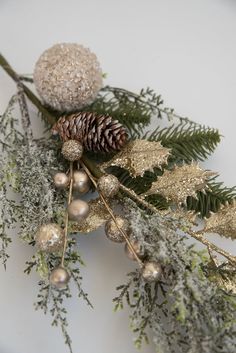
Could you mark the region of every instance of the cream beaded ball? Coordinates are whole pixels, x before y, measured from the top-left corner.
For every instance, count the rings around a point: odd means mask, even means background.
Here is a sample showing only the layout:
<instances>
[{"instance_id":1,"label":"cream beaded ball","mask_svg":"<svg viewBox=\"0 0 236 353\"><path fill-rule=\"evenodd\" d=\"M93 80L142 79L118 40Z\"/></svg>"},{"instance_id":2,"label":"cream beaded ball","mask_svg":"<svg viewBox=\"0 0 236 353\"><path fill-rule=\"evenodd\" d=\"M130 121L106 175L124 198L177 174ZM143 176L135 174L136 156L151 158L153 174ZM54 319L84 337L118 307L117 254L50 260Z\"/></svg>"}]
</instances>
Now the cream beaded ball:
<instances>
[{"instance_id":1,"label":"cream beaded ball","mask_svg":"<svg viewBox=\"0 0 236 353\"><path fill-rule=\"evenodd\" d=\"M44 104L52 108L61 112L68 112L77 110L93 102L102 86L102 70L95 54L81 45L72 43L62 43L54 45L42 53L35 66L34 73L34 80L35 86Z\"/></svg>"}]
</instances>

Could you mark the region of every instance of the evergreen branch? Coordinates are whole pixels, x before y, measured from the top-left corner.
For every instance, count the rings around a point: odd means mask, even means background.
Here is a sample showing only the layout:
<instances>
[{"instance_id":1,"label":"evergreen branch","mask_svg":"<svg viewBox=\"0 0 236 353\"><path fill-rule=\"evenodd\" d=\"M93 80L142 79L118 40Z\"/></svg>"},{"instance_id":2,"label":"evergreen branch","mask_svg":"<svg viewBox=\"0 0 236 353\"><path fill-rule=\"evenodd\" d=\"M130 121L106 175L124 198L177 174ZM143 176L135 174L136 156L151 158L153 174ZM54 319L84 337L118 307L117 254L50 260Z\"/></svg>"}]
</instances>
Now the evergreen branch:
<instances>
[{"instance_id":1,"label":"evergreen branch","mask_svg":"<svg viewBox=\"0 0 236 353\"><path fill-rule=\"evenodd\" d=\"M187 198L187 209L196 211L196 212L200 213L201 217L209 217L211 212L216 212L220 209L221 205L225 205L228 202L232 202L232 200L236 198L236 186L229 188L224 186L223 182L216 181L216 176L208 182L209 189L204 192L201 191L197 192L197 199L190 197Z\"/></svg>"},{"instance_id":2,"label":"evergreen branch","mask_svg":"<svg viewBox=\"0 0 236 353\"><path fill-rule=\"evenodd\" d=\"M141 102L138 98L138 95L136 96L127 91L120 89L107 86L100 90L100 92L98 96L94 102L89 106L82 109L85 111L93 111L100 114L109 114L115 119L119 120L127 129L130 134L133 130L137 133L150 123L151 118L153 109L146 105L146 101L151 94L150 92L142 93L145 97Z\"/></svg>"},{"instance_id":3,"label":"evergreen branch","mask_svg":"<svg viewBox=\"0 0 236 353\"><path fill-rule=\"evenodd\" d=\"M82 110L87 111L94 111L101 114L109 114L115 119L119 120L128 130L131 138L134 138L143 133L145 127L149 125L152 117L162 118L166 118L170 121L176 118L182 123L190 123L189 119L185 117L182 117L176 114L173 109L164 107L161 95L157 95L152 89L148 88L146 90L142 89L139 94L134 93L124 89L110 86L106 86L101 89L99 95L93 103ZM199 126L197 123L191 122L192 125Z\"/></svg>"},{"instance_id":4,"label":"evergreen branch","mask_svg":"<svg viewBox=\"0 0 236 353\"><path fill-rule=\"evenodd\" d=\"M67 331L68 324L66 316L67 315L67 311L63 306L62 304L64 299L63 297L69 298L71 295L68 289L61 291L63 290L55 291L51 290L51 294L53 302L53 305L50 311L52 316L53 316L52 326L56 326L60 325L65 341L65 343L68 347L70 353L73 353L72 348L72 341Z\"/></svg>"},{"instance_id":5,"label":"evergreen branch","mask_svg":"<svg viewBox=\"0 0 236 353\"><path fill-rule=\"evenodd\" d=\"M53 289L47 284L43 281L40 281L39 284L40 289L37 297L37 301L35 304L35 310L42 309L45 315L49 311L49 307L50 299L52 300L51 304L50 313L53 319L52 326L60 326L62 331L63 336L65 340L65 343L68 347L70 353L72 353L72 342L67 330L68 324L66 317L67 311L62 305L65 298L71 297L68 286L66 290L57 290Z\"/></svg>"},{"instance_id":6,"label":"evergreen branch","mask_svg":"<svg viewBox=\"0 0 236 353\"><path fill-rule=\"evenodd\" d=\"M171 155L170 160L176 163L184 161L188 163L194 160L198 160L203 161L213 152L220 141L220 135L218 130L203 126L197 126L192 124L188 122L180 122L176 127L174 124L161 130L158 126L152 133L147 133L142 137L152 141L160 141L163 146L171 149Z\"/></svg>"},{"instance_id":7,"label":"evergreen branch","mask_svg":"<svg viewBox=\"0 0 236 353\"><path fill-rule=\"evenodd\" d=\"M156 94L153 90L149 88L141 90L139 94L132 92L122 88L113 87L109 86L105 86L101 91L107 94L112 93L118 100L124 97L128 100L134 101L142 107L143 106L145 107L147 112L148 112L149 116L153 115L159 118L163 118L165 117L170 121L176 118L181 121L190 122L193 124L198 125L197 123L192 122L189 118L180 116L181 115L176 114L173 108L163 107L164 102L161 95Z\"/></svg>"}]
</instances>

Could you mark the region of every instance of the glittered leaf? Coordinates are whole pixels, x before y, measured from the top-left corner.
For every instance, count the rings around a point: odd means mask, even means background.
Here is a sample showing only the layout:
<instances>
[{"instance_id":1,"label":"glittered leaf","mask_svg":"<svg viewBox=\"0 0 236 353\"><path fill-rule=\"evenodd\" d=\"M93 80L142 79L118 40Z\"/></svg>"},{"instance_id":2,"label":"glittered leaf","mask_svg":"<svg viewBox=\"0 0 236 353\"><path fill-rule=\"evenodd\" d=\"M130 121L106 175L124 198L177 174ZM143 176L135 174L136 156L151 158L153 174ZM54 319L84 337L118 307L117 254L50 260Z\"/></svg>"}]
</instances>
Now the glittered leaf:
<instances>
[{"instance_id":1,"label":"glittered leaf","mask_svg":"<svg viewBox=\"0 0 236 353\"><path fill-rule=\"evenodd\" d=\"M206 186L207 181L210 176L215 175L215 173L208 171L203 171L197 163L193 163L189 165L186 164L180 167L176 167L172 170L165 170L162 176L159 177L156 182L153 182L151 187L145 195L156 194L160 194L166 198L166 199L178 204L184 203L188 196L196 197L196 193L197 191L206 189L207 185Z\"/></svg>"},{"instance_id":2,"label":"glittered leaf","mask_svg":"<svg viewBox=\"0 0 236 353\"><path fill-rule=\"evenodd\" d=\"M167 164L167 160L170 154L170 149L163 147L160 142L141 140L137 139L128 143L122 150L122 151L117 154L109 161L103 164L104 169L111 166L118 166L128 170L131 176L135 177L139 176L143 176L145 171L153 171L153 167L160 167L165 164Z\"/></svg>"},{"instance_id":3,"label":"glittered leaf","mask_svg":"<svg viewBox=\"0 0 236 353\"><path fill-rule=\"evenodd\" d=\"M87 233L91 232L95 230L104 224L110 217L102 201L99 198L94 200L89 201L90 212L88 217L85 220L78 223L71 223L70 230L72 232L78 232Z\"/></svg>"},{"instance_id":4,"label":"glittered leaf","mask_svg":"<svg viewBox=\"0 0 236 353\"><path fill-rule=\"evenodd\" d=\"M232 239L236 239L236 202L231 203L233 204L228 204L224 206L216 213L212 213L210 217L209 218L205 220L205 226L204 230L205 232L218 233L218 234Z\"/></svg>"}]
</instances>

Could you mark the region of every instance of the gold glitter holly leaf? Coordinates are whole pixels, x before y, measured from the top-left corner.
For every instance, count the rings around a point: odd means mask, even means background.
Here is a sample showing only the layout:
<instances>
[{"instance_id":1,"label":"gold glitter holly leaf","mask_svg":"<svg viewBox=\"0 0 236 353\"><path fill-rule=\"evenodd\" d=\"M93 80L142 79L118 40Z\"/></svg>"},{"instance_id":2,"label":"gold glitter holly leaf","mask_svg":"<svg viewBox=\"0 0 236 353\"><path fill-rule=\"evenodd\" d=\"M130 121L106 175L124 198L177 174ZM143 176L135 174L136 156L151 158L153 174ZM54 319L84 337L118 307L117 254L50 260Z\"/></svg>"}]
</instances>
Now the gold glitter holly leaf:
<instances>
[{"instance_id":1,"label":"gold glitter holly leaf","mask_svg":"<svg viewBox=\"0 0 236 353\"><path fill-rule=\"evenodd\" d=\"M160 167L165 164L167 164L167 160L170 154L170 149L163 147L160 142L137 139L126 144L122 151L117 154L109 161L103 164L101 168L105 169L112 166L118 166L128 170L132 177L143 176L146 171L153 171L153 167Z\"/></svg>"},{"instance_id":2,"label":"gold glitter holly leaf","mask_svg":"<svg viewBox=\"0 0 236 353\"><path fill-rule=\"evenodd\" d=\"M203 191L207 188L207 184L208 178L217 174L210 171L206 171L200 168L200 166L195 162L191 164L185 164L181 166L176 166L171 170L165 170L162 176L158 177L157 181L153 182L151 187L145 195L160 194L170 201L177 204L185 203L188 196L197 197L196 191Z\"/></svg>"},{"instance_id":3,"label":"gold glitter holly leaf","mask_svg":"<svg viewBox=\"0 0 236 353\"><path fill-rule=\"evenodd\" d=\"M98 198L88 202L90 210L89 215L85 220L78 223L72 222L74 223L71 223L69 231L73 233L77 232L88 233L94 231L104 224L110 217L110 216L103 203L100 198Z\"/></svg>"},{"instance_id":4,"label":"gold glitter holly leaf","mask_svg":"<svg viewBox=\"0 0 236 353\"><path fill-rule=\"evenodd\" d=\"M207 219L205 220L205 224L204 231L208 233L218 233L218 234L228 238L235 239L236 239L236 201L235 201L230 204L227 204L221 207L221 209L216 213L211 213L211 216Z\"/></svg>"}]
</instances>

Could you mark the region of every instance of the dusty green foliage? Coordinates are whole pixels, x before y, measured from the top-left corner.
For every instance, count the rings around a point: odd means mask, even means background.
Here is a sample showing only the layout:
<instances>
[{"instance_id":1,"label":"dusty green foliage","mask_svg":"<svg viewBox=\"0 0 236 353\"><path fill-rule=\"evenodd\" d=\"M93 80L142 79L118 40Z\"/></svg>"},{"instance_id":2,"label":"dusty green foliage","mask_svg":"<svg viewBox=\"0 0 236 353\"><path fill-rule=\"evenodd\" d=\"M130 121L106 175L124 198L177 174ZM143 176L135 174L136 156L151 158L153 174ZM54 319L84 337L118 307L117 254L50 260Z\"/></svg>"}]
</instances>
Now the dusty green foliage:
<instances>
[{"instance_id":1,"label":"dusty green foliage","mask_svg":"<svg viewBox=\"0 0 236 353\"><path fill-rule=\"evenodd\" d=\"M13 226L16 221L14 211L15 211L17 207L16 203L12 200L8 198L7 193L6 186L3 179L2 172L4 170L1 170L0 175L0 179L2 180L1 184L0 195L0 238L1 244L0 253L0 257L5 269L6 269L6 264L9 257L7 250L10 243L11 243L10 230L12 230L14 226Z\"/></svg>"},{"instance_id":2,"label":"dusty green foliage","mask_svg":"<svg viewBox=\"0 0 236 353\"><path fill-rule=\"evenodd\" d=\"M209 279L213 282L217 284L223 290L227 292L229 292L235 295L236 297L236 268L229 263L225 262L217 266L217 269L213 262L210 262L204 269L204 271Z\"/></svg>"},{"instance_id":3,"label":"dusty green foliage","mask_svg":"<svg viewBox=\"0 0 236 353\"><path fill-rule=\"evenodd\" d=\"M87 294L83 289L81 284L82 280L79 267L84 265L76 246L76 238L70 238L69 240L65 258L65 265L70 274L71 278L70 285L69 284L65 290L59 290L49 285L48 277L51 271L60 264L61 254L47 254L39 252L35 254L31 260L27 262L27 266L25 271L28 275L34 268L43 279L39 282L39 292L35 306L36 310L42 310L45 314L49 313L52 317L52 326L60 327L67 346L70 352L72 353L72 341L68 332L67 312L64 301L67 299L71 298L71 294L70 287L72 284L76 286L78 295L79 298L83 298L90 307L92 307L92 305L88 298Z\"/></svg>"},{"instance_id":4,"label":"dusty green foliage","mask_svg":"<svg viewBox=\"0 0 236 353\"><path fill-rule=\"evenodd\" d=\"M23 241L32 246L35 245L34 237L37 230L40 225L50 222L55 222L63 226L66 197L66 192L56 190L53 184L53 174L59 170L66 170L68 164L61 160L58 148L57 143L49 138L45 138L29 141L19 132L19 126L17 125L13 115L13 109L17 99L13 97L6 112L2 118L1 131L1 135L5 139L2 142L3 153L0 160L0 171L1 181L0 188L1 206L0 235L1 245L0 256L5 267L8 256L6 249L10 241L10 232L14 227L16 222L20 221L20 229L18 234ZM60 326L70 352L72 352L71 343L67 328L66 310L63 303L64 299L71 297L69 287L65 290L60 292L54 289L49 286L48 278L51 270L60 264L61 258L61 254L47 254L37 251L31 260L27 261L26 266L25 273L29 274L34 269L42 279L39 284L40 286L38 298L36 305L37 309L41 308L45 313L49 311L53 317L53 326ZM71 276L71 281L77 288L78 296L83 298L88 305L92 306L88 298L81 285L82 278L80 274L80 267L83 263L78 252L75 239L70 239L68 245L65 257L65 265Z\"/></svg>"},{"instance_id":5,"label":"dusty green foliage","mask_svg":"<svg viewBox=\"0 0 236 353\"><path fill-rule=\"evenodd\" d=\"M131 273L127 284L118 287L120 294L114 299L117 309L123 307L125 301L132 308L131 325L136 335L136 344L139 348L143 341L148 341L147 328L152 329L157 352L176 353L234 353L236 348L236 322L235 318L236 298L219 287L208 279L205 269L209 262L205 252L197 251L194 247L186 245L182 236L177 234L163 218L157 215L153 216L148 215L137 208L134 204L129 201L127 208L133 234L143 244L146 260L154 260L163 265L163 275L160 281L153 284L145 283L138 271Z\"/></svg>"},{"instance_id":6,"label":"dusty green foliage","mask_svg":"<svg viewBox=\"0 0 236 353\"><path fill-rule=\"evenodd\" d=\"M37 298L37 302L35 306L35 310L42 310L46 315L49 311L53 319L52 326L56 326L60 325L63 335L65 339L65 343L68 347L70 353L72 353L72 342L67 330L68 326L67 317L67 311L63 304L64 300L70 298L71 296L69 289L59 291L50 287L51 286L43 281L39 281L39 293Z\"/></svg>"},{"instance_id":7,"label":"dusty green foliage","mask_svg":"<svg viewBox=\"0 0 236 353\"><path fill-rule=\"evenodd\" d=\"M18 176L18 182L15 189L21 196L21 206L18 213L18 217L21 225L19 236L30 245L34 245L34 236L40 224L51 222L55 222L62 225L64 220L63 216L65 207L66 194L62 191L55 190L52 181L52 174L59 169L64 170L66 166L63 167L57 154L57 148L50 139L34 141L31 145L29 154L28 147L21 142L21 146L16 146L17 150L14 151L16 172ZM60 326L66 342L71 352L71 340L68 333L67 328L66 310L63 305L63 300L70 297L69 287L62 293L48 286L48 277L52 269L60 264L61 254L50 254L36 253L32 260L27 263L26 273L28 273L34 268L42 278L45 278L45 284L39 290L44 292L49 290L48 301L47 305L50 307L50 312L53 318L53 326ZM81 279L79 267L82 263L78 252L75 248L75 240L71 239L68 245L65 260L65 265L69 272L78 290L78 296L84 298L89 305L90 303L86 295L81 286ZM47 303L45 301L36 307L47 310L42 306Z\"/></svg>"},{"instance_id":8,"label":"dusty green foliage","mask_svg":"<svg viewBox=\"0 0 236 353\"><path fill-rule=\"evenodd\" d=\"M17 121L13 118L13 114L16 107L17 99L17 95L14 95L10 100L6 109L5 113L0 117L1 121L0 128L0 193L0 257L3 264L6 269L7 260L9 256L7 252L8 247L11 242L11 232L14 228L16 221L17 213L19 209L17 202L13 199L11 194L9 191L9 186L14 187L15 183L15 177L12 172L12 161L5 159L7 151L13 143L14 144L18 139L22 138L20 132L16 129Z\"/></svg>"}]
</instances>

